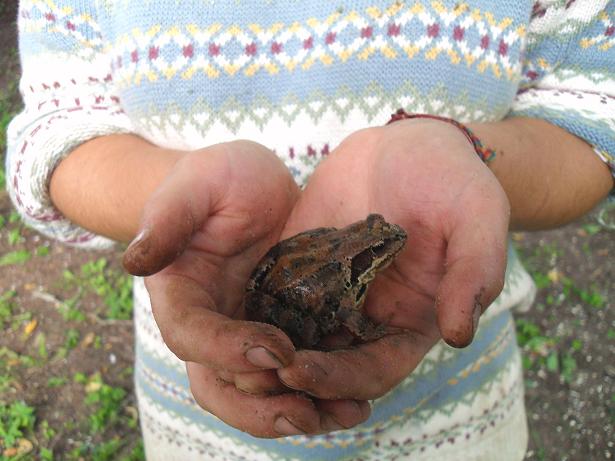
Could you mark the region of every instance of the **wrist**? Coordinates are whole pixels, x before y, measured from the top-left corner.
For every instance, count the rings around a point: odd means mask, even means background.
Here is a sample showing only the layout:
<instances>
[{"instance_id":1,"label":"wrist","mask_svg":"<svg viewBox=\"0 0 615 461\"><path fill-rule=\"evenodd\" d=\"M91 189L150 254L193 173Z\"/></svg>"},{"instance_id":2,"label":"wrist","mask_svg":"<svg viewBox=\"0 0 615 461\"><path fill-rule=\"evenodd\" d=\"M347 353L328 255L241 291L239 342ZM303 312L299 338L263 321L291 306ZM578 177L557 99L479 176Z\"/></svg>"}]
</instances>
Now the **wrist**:
<instances>
[{"instance_id":1,"label":"wrist","mask_svg":"<svg viewBox=\"0 0 615 461\"><path fill-rule=\"evenodd\" d=\"M50 194L53 204L72 222L92 232L123 242L129 242L135 235L143 207L148 198L182 156L182 152L158 147L135 135L112 135L94 139L79 146L64 159L53 172L50 182Z\"/></svg>"},{"instance_id":2,"label":"wrist","mask_svg":"<svg viewBox=\"0 0 615 461\"><path fill-rule=\"evenodd\" d=\"M518 117L493 122L468 124L485 142L496 148L499 154L489 166L500 182L511 202L511 230L533 230L553 228L574 220L588 212L607 196L613 184L608 168L599 158L587 142L563 129L544 120Z\"/></svg>"},{"instance_id":3,"label":"wrist","mask_svg":"<svg viewBox=\"0 0 615 461\"><path fill-rule=\"evenodd\" d=\"M409 113L400 108L394 113L386 124L386 125L403 120L431 120L446 123L456 128L466 137L467 141L471 144L479 158L485 163L488 163L496 157L496 150L484 145L482 141L469 126L451 118L431 114L413 113Z\"/></svg>"}]
</instances>

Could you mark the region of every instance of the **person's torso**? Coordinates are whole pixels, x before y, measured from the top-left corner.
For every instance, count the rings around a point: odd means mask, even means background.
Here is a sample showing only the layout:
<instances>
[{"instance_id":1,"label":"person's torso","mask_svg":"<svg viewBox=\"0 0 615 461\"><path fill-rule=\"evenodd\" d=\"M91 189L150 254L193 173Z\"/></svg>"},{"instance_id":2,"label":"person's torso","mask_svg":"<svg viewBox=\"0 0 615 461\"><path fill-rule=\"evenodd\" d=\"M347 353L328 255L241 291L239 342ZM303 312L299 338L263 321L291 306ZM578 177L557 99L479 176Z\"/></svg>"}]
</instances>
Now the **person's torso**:
<instances>
[{"instance_id":1,"label":"person's torso","mask_svg":"<svg viewBox=\"0 0 615 461\"><path fill-rule=\"evenodd\" d=\"M130 2L101 0L97 6L104 47L112 63L112 76L123 108L141 135L156 143L179 148L193 148L244 137L267 145L285 160L299 182L303 182L321 158L351 132L372 125L383 125L398 107L413 112L437 113L464 121L496 120L505 116L514 97L520 77L524 40L532 11L532 1L502 2L479 0L460 2L454 0L375 2L360 0L338 2L265 0L222 2L193 0Z\"/></svg>"}]
</instances>

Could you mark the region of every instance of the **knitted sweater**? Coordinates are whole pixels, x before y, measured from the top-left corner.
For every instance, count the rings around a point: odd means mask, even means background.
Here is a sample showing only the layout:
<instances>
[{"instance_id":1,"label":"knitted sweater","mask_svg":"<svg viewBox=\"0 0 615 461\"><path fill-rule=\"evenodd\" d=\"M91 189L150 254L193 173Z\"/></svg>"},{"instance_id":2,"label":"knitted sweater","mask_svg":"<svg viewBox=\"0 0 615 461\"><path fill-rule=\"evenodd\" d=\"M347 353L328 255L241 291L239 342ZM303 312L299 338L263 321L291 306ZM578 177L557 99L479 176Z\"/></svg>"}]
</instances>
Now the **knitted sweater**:
<instances>
[{"instance_id":1,"label":"knitted sweater","mask_svg":"<svg viewBox=\"0 0 615 461\"><path fill-rule=\"evenodd\" d=\"M346 136L363 127L383 124L396 109L437 114L465 121L493 121L512 116L541 117L588 141L603 160L615 168L615 1L603 0L439 0L386 1L346 0L341 2L253 0L219 2L202 0L21 0L19 16L20 46L23 69L21 87L26 109L11 122L8 135L7 176L11 197L27 223L61 242L93 248L107 246L112 242L81 229L64 218L50 202L47 185L54 167L79 144L94 137L123 132L135 133L160 146L191 149L239 138L252 139L272 148L285 162L298 182L303 184L320 160ZM372 418L357 428L324 436L259 440L235 430L198 408L190 394L183 365L163 344L141 281L135 284L136 385L147 456L152 460L233 459L403 459L518 460L523 457L527 436L523 406L522 377L509 309L528 306L535 291L530 279L511 251L504 292L486 313L473 345L461 351L438 344L409 378L374 404Z\"/></svg>"}]
</instances>

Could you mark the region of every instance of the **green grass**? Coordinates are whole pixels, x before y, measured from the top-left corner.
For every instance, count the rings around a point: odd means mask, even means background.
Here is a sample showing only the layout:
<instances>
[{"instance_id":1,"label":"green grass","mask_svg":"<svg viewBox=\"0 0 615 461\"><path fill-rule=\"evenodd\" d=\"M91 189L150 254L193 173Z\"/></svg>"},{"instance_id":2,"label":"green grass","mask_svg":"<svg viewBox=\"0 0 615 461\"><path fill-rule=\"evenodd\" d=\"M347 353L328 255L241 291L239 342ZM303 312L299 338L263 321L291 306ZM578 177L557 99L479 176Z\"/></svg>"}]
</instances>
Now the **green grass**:
<instances>
[{"instance_id":1,"label":"green grass","mask_svg":"<svg viewBox=\"0 0 615 461\"><path fill-rule=\"evenodd\" d=\"M4 330L5 326L5 323L9 322L12 318L13 312L16 306L14 300L17 294L15 290L8 290L0 295L0 330Z\"/></svg>"},{"instance_id":2,"label":"green grass","mask_svg":"<svg viewBox=\"0 0 615 461\"><path fill-rule=\"evenodd\" d=\"M90 424L90 428L93 433L101 432L107 427L119 421L122 407L122 403L126 395L126 391L119 387L113 387L103 382L99 375L95 375L86 386L87 395L85 401L88 406L92 406L94 410L89 419Z\"/></svg>"},{"instance_id":3,"label":"green grass","mask_svg":"<svg viewBox=\"0 0 615 461\"><path fill-rule=\"evenodd\" d=\"M35 416L35 409L24 402L20 401L16 401L9 404L0 404L0 442L5 450L16 446L19 440L33 430L36 419Z\"/></svg>"},{"instance_id":4,"label":"green grass","mask_svg":"<svg viewBox=\"0 0 615 461\"><path fill-rule=\"evenodd\" d=\"M22 264L30 260L32 256L28 250L17 250L15 251L9 252L5 254L0 257L0 266Z\"/></svg>"},{"instance_id":5,"label":"green grass","mask_svg":"<svg viewBox=\"0 0 615 461\"><path fill-rule=\"evenodd\" d=\"M523 352L522 359L523 366L526 370L537 369L543 369L551 373L558 374L563 381L567 383L571 382L574 376L577 366L576 360L574 354L581 351L583 345L581 341L577 339L573 339L567 348L563 343L559 338L545 336L539 326L532 322L524 319L517 319L516 323L517 335L517 340Z\"/></svg>"},{"instance_id":6,"label":"green grass","mask_svg":"<svg viewBox=\"0 0 615 461\"><path fill-rule=\"evenodd\" d=\"M105 318L115 320L127 320L131 318L133 306L132 293L132 278L121 271L111 268L108 262L105 258L100 258L82 265L78 273L67 270L63 271L63 276L64 280L68 286L96 294L101 297L106 307ZM78 290L77 300L80 295Z\"/></svg>"}]
</instances>

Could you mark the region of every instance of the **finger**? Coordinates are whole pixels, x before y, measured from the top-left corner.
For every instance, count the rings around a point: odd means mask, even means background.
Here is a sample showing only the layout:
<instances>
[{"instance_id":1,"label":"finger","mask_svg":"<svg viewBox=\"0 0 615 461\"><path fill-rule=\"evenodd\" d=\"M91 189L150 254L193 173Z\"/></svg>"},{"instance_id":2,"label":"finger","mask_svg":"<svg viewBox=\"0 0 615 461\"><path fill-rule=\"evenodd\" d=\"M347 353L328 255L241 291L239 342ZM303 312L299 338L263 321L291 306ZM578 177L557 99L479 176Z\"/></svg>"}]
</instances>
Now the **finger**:
<instances>
[{"instance_id":1,"label":"finger","mask_svg":"<svg viewBox=\"0 0 615 461\"><path fill-rule=\"evenodd\" d=\"M370 405L367 401L353 400L315 400L316 407L322 416L320 422L322 429L327 432L344 429L348 429L366 421L369 417L371 413L371 409Z\"/></svg>"},{"instance_id":2,"label":"finger","mask_svg":"<svg viewBox=\"0 0 615 461\"><path fill-rule=\"evenodd\" d=\"M201 178L201 182L198 186L194 184L194 177L179 166L168 177L147 202L144 208L137 237L133 240L124 253L123 264L128 273L139 276L151 275L161 270L173 261L178 255L182 253L196 229L200 228L204 222L208 214L210 206L210 192L207 187L208 182L206 178ZM194 206L196 200L199 206Z\"/></svg>"},{"instance_id":3,"label":"finger","mask_svg":"<svg viewBox=\"0 0 615 461\"><path fill-rule=\"evenodd\" d=\"M226 381L233 382L236 388L242 392L254 395L275 395L290 391L279 379L275 371L276 370L264 370L262 371L247 373L234 373L232 377Z\"/></svg>"},{"instance_id":4,"label":"finger","mask_svg":"<svg viewBox=\"0 0 615 461\"><path fill-rule=\"evenodd\" d=\"M189 362L187 369L193 395L199 405L231 426L257 437L272 438L293 435L322 433L328 430L327 425L332 423L323 416L326 414L341 420L350 427L364 420L363 412L356 412L356 402L337 402L333 405L324 406L328 413L321 413L311 399L300 393L289 393L273 396L254 396L241 393L231 384L217 378L215 371ZM324 418L323 424L320 418Z\"/></svg>"},{"instance_id":5,"label":"finger","mask_svg":"<svg viewBox=\"0 0 615 461\"><path fill-rule=\"evenodd\" d=\"M293 363L288 367L277 370L278 375L283 383L291 388L305 392L321 399L350 399L369 400L382 396L405 378L418 365L420 361L437 340L435 336L431 337L411 332L406 332L399 334L392 334L375 341L361 345L353 349L339 350L331 352L323 352L307 350L297 352Z\"/></svg>"},{"instance_id":6,"label":"finger","mask_svg":"<svg viewBox=\"0 0 615 461\"><path fill-rule=\"evenodd\" d=\"M290 364L294 356L294 347L288 337L280 330L273 326L263 323L234 320L225 315L216 312L216 307L208 293L200 284L186 277L163 272L147 279L146 285L151 297L153 314L165 343L181 360L194 362L232 372L250 372L266 369L279 368Z\"/></svg>"},{"instance_id":7,"label":"finger","mask_svg":"<svg viewBox=\"0 0 615 461\"><path fill-rule=\"evenodd\" d=\"M471 343L477 328L480 316L499 294L503 288L507 254L507 231L508 223L503 214L478 206L473 210L466 210L466 215L455 228L448 242L446 258L447 262L445 274L437 290L436 305L439 329L444 340L453 347L465 347ZM502 219L486 219L485 216L502 216Z\"/></svg>"}]
</instances>

